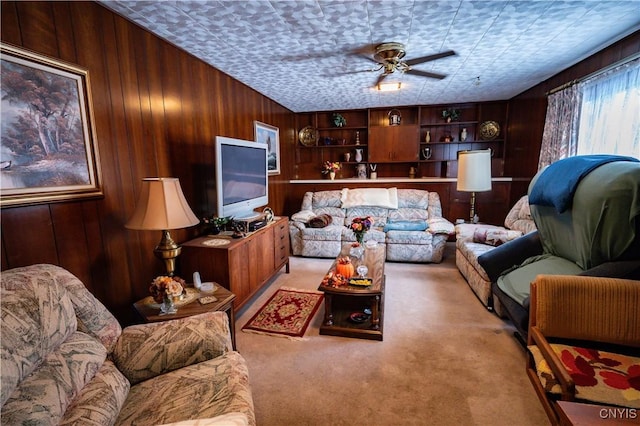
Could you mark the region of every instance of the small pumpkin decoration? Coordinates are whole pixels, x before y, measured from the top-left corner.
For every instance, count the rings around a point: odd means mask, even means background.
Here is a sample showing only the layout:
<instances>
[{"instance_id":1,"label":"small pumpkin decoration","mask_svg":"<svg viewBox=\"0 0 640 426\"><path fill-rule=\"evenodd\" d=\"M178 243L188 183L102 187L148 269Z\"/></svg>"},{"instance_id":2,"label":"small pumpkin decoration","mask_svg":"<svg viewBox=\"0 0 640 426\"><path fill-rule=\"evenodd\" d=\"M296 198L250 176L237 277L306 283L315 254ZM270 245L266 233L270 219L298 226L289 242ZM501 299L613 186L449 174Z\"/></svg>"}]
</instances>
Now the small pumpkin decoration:
<instances>
[{"instance_id":1,"label":"small pumpkin decoration","mask_svg":"<svg viewBox=\"0 0 640 426\"><path fill-rule=\"evenodd\" d=\"M346 279L353 277L355 272L354 267L349 257L342 257L337 260L336 267L336 273L342 275Z\"/></svg>"}]
</instances>

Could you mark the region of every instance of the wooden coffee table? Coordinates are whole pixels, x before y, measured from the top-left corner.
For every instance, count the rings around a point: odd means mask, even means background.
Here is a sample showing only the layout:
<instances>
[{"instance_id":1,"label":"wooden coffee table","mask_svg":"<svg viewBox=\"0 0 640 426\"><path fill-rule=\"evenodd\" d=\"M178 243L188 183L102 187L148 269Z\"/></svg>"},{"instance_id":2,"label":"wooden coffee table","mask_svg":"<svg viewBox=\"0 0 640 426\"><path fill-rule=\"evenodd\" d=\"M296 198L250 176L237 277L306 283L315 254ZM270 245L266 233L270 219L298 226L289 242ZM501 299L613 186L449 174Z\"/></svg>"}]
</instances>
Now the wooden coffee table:
<instances>
[{"instance_id":1,"label":"wooden coffee table","mask_svg":"<svg viewBox=\"0 0 640 426\"><path fill-rule=\"evenodd\" d=\"M338 287L327 286L321 284L318 289L324 293L325 312L323 324L320 328L320 334L347 337L351 337L383 341L384 297L385 277L384 273L385 248L381 244L374 248L367 248L361 261L351 257L355 268L362 263L368 267L367 277L372 278L372 284L368 287L347 285ZM371 313L367 319L362 322L355 322L350 318L353 313L364 313L365 309L370 309ZM348 256L351 248L351 244L344 244L339 257ZM335 260L328 272L335 271Z\"/></svg>"}]
</instances>

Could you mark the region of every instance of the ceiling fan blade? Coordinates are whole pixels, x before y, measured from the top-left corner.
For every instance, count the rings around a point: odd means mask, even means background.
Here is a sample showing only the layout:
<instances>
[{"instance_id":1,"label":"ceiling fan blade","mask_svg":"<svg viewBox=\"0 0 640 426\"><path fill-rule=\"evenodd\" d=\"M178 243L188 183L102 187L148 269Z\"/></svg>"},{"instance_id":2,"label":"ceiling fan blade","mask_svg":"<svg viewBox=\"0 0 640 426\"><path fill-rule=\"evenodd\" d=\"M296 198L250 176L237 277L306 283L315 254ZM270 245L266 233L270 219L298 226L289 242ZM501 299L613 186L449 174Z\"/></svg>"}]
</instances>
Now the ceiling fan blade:
<instances>
[{"instance_id":1,"label":"ceiling fan blade","mask_svg":"<svg viewBox=\"0 0 640 426\"><path fill-rule=\"evenodd\" d=\"M451 50L447 51L434 54L425 56L404 61L408 66L410 66L430 61L450 56L455 55L455 52Z\"/></svg>"},{"instance_id":2,"label":"ceiling fan blade","mask_svg":"<svg viewBox=\"0 0 640 426\"><path fill-rule=\"evenodd\" d=\"M376 87L380 84L381 84L384 79L389 75L387 74L381 74L378 78L375 84L375 88Z\"/></svg>"},{"instance_id":3,"label":"ceiling fan blade","mask_svg":"<svg viewBox=\"0 0 640 426\"><path fill-rule=\"evenodd\" d=\"M441 80L442 79L446 78L446 75L435 73L417 70L412 69L405 72L407 74L415 75L432 78Z\"/></svg>"}]
</instances>

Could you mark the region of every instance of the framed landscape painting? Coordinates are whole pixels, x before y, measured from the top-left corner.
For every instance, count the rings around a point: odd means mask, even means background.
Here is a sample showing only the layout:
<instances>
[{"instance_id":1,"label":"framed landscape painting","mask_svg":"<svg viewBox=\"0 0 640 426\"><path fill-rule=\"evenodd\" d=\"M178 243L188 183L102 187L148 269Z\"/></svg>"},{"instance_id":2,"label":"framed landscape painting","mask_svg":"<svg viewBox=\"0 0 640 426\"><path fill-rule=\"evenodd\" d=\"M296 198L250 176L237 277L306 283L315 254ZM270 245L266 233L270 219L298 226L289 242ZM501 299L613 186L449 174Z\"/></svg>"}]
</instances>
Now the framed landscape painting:
<instances>
[{"instance_id":1,"label":"framed landscape painting","mask_svg":"<svg viewBox=\"0 0 640 426\"><path fill-rule=\"evenodd\" d=\"M268 165L268 175L276 175L280 174L280 165L279 142L279 128L265 124L258 121L254 121L255 135L255 141L261 143L265 143L269 146Z\"/></svg>"},{"instance_id":2,"label":"framed landscape painting","mask_svg":"<svg viewBox=\"0 0 640 426\"><path fill-rule=\"evenodd\" d=\"M1 104L2 118L0 152L0 206L5 207L97 197L102 196L99 162L92 112L88 70L2 43L0 49L2 99Z\"/></svg>"}]
</instances>

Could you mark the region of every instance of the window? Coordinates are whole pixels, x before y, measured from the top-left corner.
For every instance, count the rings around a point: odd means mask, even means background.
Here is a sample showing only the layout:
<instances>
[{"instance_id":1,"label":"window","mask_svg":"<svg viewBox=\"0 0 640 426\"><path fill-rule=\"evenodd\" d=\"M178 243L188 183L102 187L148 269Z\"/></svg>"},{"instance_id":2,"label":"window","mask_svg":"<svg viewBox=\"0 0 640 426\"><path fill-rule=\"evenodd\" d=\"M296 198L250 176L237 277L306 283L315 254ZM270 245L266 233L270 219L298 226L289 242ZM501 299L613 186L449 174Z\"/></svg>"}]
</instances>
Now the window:
<instances>
[{"instance_id":1,"label":"window","mask_svg":"<svg viewBox=\"0 0 640 426\"><path fill-rule=\"evenodd\" d=\"M640 159L640 59L636 59L625 64L586 80L579 84L581 99L579 115L579 125L577 135L577 155L594 154L614 154L630 156Z\"/></svg>"}]
</instances>

